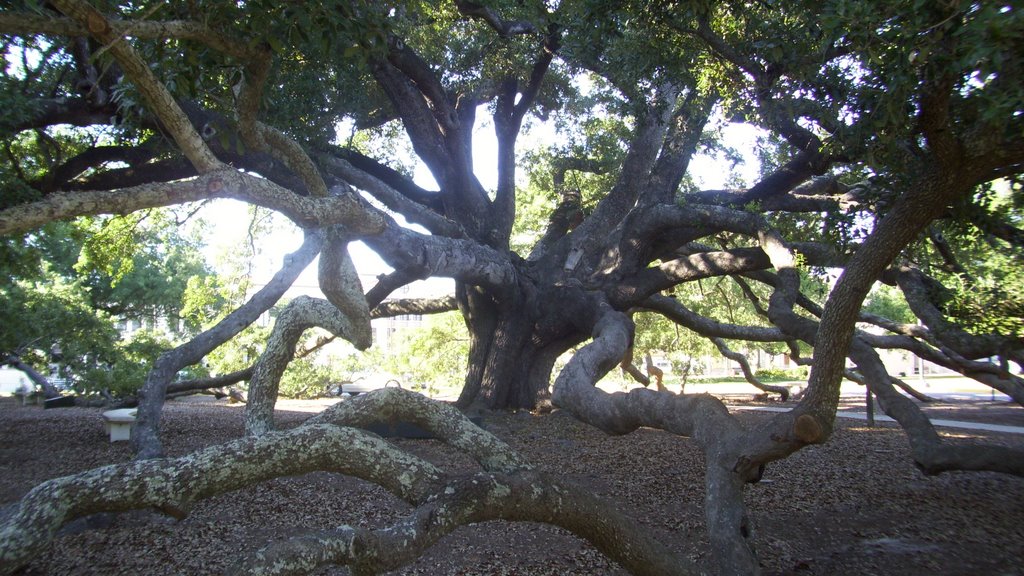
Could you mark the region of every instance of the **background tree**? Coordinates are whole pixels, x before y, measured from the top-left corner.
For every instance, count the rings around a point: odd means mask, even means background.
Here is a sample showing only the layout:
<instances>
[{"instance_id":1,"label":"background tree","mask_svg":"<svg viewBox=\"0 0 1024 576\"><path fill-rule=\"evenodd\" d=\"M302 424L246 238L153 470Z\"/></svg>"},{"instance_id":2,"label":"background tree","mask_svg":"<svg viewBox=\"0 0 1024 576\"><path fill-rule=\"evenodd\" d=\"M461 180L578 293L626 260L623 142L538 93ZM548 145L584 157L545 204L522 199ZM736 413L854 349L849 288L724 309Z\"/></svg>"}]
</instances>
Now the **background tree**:
<instances>
[{"instance_id":1,"label":"background tree","mask_svg":"<svg viewBox=\"0 0 1024 576\"><path fill-rule=\"evenodd\" d=\"M143 389L133 442L142 460L161 455L159 411L173 377L235 336L275 303L317 253L324 299L297 297L284 307L252 368L246 428L255 439L226 446L226 484L243 485L272 473L250 464L289 445L296 468L324 466L312 444L341 436L334 425L422 412L437 433L478 457L488 481L448 486L430 466L360 442L408 473L382 476L362 455L349 471L388 486L415 505L422 518L541 518L581 533L638 574L691 571L687 561L659 548L642 528L593 522L613 512L603 503L577 502L567 511L544 498L574 491L544 479L451 413L396 391L339 409L291 436L273 433L273 406L283 374L305 331L317 326L367 348L372 316L459 310L469 331L468 364L458 406L469 410L559 407L612 434L648 425L691 438L706 454L707 531L720 574L754 574L759 570L742 492L770 463L830 437L847 358L909 436L916 465L930 474L952 469L1024 472L1020 449L944 441L912 401L898 393L875 348L900 348L984 382L1024 403L1024 385L1011 368L1024 360L1024 342L993 324L961 320L932 265L944 252L930 225L957 221L1016 256L1020 249L1017 213L987 210L984 190L1001 178L1018 197L1024 156L1023 19L1016 7L996 3L842 0L797 3L573 1L306 4L194 2L170 6L54 0L13 6L0 15L8 63L4 99L17 104L4 121L12 144L31 147L31 154L7 153L10 196L0 213L0 234L23 234L54 220L231 197L280 212L305 230L305 240L271 281L210 328L158 357ZM644 389L607 395L593 385L625 357L636 339L631 313L642 307L711 339L814 346L807 390L798 405L756 429L746 429L715 398ZM291 567L352 562L361 571L384 571L379 546L414 555L438 535L415 516L401 545L374 534L341 531L321 540L295 540L254 556L251 565ZM722 150L711 128L727 119L763 129L758 181L731 189L703 190L689 177L700 149ZM733 305L697 310L662 294L679 285L729 276L751 284L750 315L715 316ZM336 135L339 125L374 131L374 138L404 137L434 184L420 184L389 160L398 144L378 155ZM876 281L899 287L919 323L913 325L862 313L862 303ZM396 270L364 291L346 250L355 238L365 242ZM455 299L383 302L401 285L433 275L456 279ZM496 185L489 190L479 178L473 131L484 114L494 129ZM158 505L177 514L208 488L199 479L173 494L156 491L108 506ZM531 122L551 120L560 143L519 161L517 142ZM23 525L11 557L34 553L65 517ZM139 473L177 476L182 468L207 470L209 454L190 461L140 463ZM547 225L533 245L512 236L521 216ZM808 275L822 269L842 271L827 294ZM860 321L882 327L882 336L856 329ZM564 368L553 374L557 357L574 350ZM435 501L460 513L435 515ZM493 480L497 493L472 492ZM967 254L992 246L964 243ZM614 532L626 548L601 539ZM423 228L402 227L392 214ZM415 478L398 487L386 478Z\"/></svg>"},{"instance_id":2,"label":"background tree","mask_svg":"<svg viewBox=\"0 0 1024 576\"><path fill-rule=\"evenodd\" d=\"M183 312L189 282L202 282L211 275L198 251L197 241L186 238L170 211L152 210L125 218L84 218L70 223L54 222L21 242L6 240L3 247L5 275L0 291L4 302L2 316L4 327L0 348L8 357L20 359L45 374L49 363L60 364L62 371L59 377L68 379L71 387L86 393L105 391L120 396L133 395L143 383L149 364L169 342L189 335ZM147 325L148 329L125 340L121 334ZM60 350L59 358L53 358L53 350Z\"/></svg>"},{"instance_id":3,"label":"background tree","mask_svg":"<svg viewBox=\"0 0 1024 576\"><path fill-rule=\"evenodd\" d=\"M394 345L395 349L389 352L387 366L390 372L400 376L402 385L409 388L431 393L441 389L458 388L464 375L468 354L468 337L463 319L454 311L427 317L422 327L400 332Z\"/></svg>"}]
</instances>

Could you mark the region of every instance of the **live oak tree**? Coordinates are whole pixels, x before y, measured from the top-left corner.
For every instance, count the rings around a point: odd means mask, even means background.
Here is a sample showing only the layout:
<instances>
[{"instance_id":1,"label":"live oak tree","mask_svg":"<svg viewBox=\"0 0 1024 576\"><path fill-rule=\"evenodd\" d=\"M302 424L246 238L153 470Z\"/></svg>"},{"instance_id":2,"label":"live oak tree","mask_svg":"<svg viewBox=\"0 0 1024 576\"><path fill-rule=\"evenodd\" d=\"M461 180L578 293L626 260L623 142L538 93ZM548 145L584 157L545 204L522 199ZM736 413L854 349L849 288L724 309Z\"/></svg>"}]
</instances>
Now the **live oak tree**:
<instances>
[{"instance_id":1,"label":"live oak tree","mask_svg":"<svg viewBox=\"0 0 1024 576\"><path fill-rule=\"evenodd\" d=\"M292 433L273 432L272 410L280 377L304 331L317 326L368 348L370 317L459 309L470 334L469 362L458 408L559 408L612 434L647 426L690 437L706 454L707 528L718 573L751 575L759 571L742 490L772 462L831 436L843 373L864 382L909 435L914 462L928 474L957 469L1024 473L1021 449L944 441L881 363L876 349L900 349L983 382L1023 403L1018 292L991 252L1020 263L1019 203L1024 157L1024 16L1012 3L838 0L804 2L463 1L326 4L251 2L89 4L81 0L15 4L0 14L8 64L4 81L6 148L37 146L31 159L8 152L0 234L23 234L54 220L231 197L279 211L305 230L305 239L270 283L219 323L159 357L140 395L136 464L55 480L26 496L2 529L0 557L15 567L42 549L63 521L97 510L152 506L181 517L194 499L279 475L328 468L375 481L417 507L409 519L385 531L350 528L295 538L251 555L239 569L261 573L304 573L323 563L349 564L357 573L374 573L406 562L456 525L492 518L550 521L582 535L636 574L694 573L699 568L660 546L646 530L579 488L540 473L455 412L396 390L344 404ZM634 339L634 312L655 312L706 338L814 347L807 389L797 406L753 429L743 428L718 399L646 389L607 395L593 384L627 357ZM257 362L233 377L249 379L248 438L179 460L161 460L159 412L170 382L271 307L317 254L324 299L296 298L281 312ZM724 190L699 190L689 172L701 152L722 149L712 127L724 121L752 124L766 133L756 151L764 168L756 182ZM346 426L394 417L413 418L478 459L482 473L459 479ZM740 324L670 296L674 286L716 278L734 284L762 320ZM346 126L381 139L404 137L437 186L421 187L385 155L337 135ZM899 288L918 322L911 324L860 311L865 297L878 281ZM364 292L345 249L355 238L365 242L396 270ZM454 299L383 302L400 286L433 275L456 279ZM547 122L556 138L526 156L517 144L525 128ZM474 157L474 130L486 117L495 132L495 158ZM497 184L490 190L480 182L477 164L496 165ZM841 272L825 297L809 275ZM1008 305L978 313L981 296ZM555 360L571 350L571 358L556 375ZM399 226L395 213L427 232Z\"/></svg>"}]
</instances>

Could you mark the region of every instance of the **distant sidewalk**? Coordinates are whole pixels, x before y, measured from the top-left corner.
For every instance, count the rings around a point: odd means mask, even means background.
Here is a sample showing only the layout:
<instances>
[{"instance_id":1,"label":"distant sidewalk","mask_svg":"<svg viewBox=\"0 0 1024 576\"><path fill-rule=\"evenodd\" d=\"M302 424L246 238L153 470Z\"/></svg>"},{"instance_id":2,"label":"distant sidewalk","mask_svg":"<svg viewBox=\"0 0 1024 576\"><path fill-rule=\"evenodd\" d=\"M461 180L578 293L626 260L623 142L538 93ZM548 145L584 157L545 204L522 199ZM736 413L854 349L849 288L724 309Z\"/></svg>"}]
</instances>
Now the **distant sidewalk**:
<instances>
[{"instance_id":1,"label":"distant sidewalk","mask_svg":"<svg viewBox=\"0 0 1024 576\"><path fill-rule=\"evenodd\" d=\"M1024 434L1024 427L961 421L942 419L931 419L931 423L935 426L986 431L1016 434ZM740 406L732 405L729 409L774 412L788 412L791 408L762 406ZM860 412L838 411L837 417L862 420L868 419L866 413ZM896 422L893 418L883 415L875 415L875 420L879 422Z\"/></svg>"}]
</instances>

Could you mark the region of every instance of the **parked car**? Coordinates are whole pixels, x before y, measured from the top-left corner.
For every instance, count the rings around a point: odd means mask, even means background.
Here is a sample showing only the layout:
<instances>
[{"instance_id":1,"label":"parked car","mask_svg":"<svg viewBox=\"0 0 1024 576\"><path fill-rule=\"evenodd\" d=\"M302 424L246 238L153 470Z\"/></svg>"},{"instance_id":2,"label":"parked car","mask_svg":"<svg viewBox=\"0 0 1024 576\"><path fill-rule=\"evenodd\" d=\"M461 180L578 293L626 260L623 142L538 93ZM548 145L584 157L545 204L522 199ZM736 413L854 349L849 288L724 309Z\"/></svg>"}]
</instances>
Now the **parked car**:
<instances>
[{"instance_id":1,"label":"parked car","mask_svg":"<svg viewBox=\"0 0 1024 576\"><path fill-rule=\"evenodd\" d=\"M653 360L653 365L662 370L664 375L668 375L672 372L673 368L672 362L668 359L664 357L655 357Z\"/></svg>"},{"instance_id":2,"label":"parked car","mask_svg":"<svg viewBox=\"0 0 1024 576\"><path fill-rule=\"evenodd\" d=\"M332 395L339 396L343 394L347 394L354 396L363 393L371 392L386 387L402 387L398 379L388 374L374 374L366 376L360 376L351 381L345 381L332 385L329 391Z\"/></svg>"}]
</instances>

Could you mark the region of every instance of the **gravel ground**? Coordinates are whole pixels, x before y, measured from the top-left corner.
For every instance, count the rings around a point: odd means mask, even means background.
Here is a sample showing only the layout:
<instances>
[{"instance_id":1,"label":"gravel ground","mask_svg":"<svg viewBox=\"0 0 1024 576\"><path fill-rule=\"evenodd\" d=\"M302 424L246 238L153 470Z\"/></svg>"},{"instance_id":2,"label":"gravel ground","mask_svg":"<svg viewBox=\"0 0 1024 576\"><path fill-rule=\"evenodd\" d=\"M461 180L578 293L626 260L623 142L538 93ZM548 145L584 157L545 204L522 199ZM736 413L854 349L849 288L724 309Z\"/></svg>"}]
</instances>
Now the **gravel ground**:
<instances>
[{"instance_id":1,"label":"gravel ground","mask_svg":"<svg viewBox=\"0 0 1024 576\"><path fill-rule=\"evenodd\" d=\"M909 462L904 434L890 424L867 429L862 423L840 419L835 437L824 446L812 447L768 468L763 483L749 488L748 504L757 529L757 545L766 575L1024 575L1024 479L988 473L954 473L925 478ZM19 573L25 575L220 574L244 551L307 530L350 524L381 527L406 514L410 508L376 486L336 474L316 473L267 482L253 490L230 493L197 503L190 516L180 523L144 510L71 525L40 558ZM488 417L483 425L542 467L557 472L606 497L620 499L623 507L660 534L663 540L709 568L703 513L702 455L690 441L646 428L623 437L608 437L560 412L543 416L502 413ZM0 505L9 504L46 479L132 458L128 443L108 443L98 409L21 407L13 399L0 399ZM539 524L490 522L464 527L444 539L425 556L395 575L558 575L625 574L586 543L561 530ZM211 401L178 401L167 404L164 420L164 439L171 457L241 435L242 409ZM473 462L435 441L395 440L399 445L451 470L473 470ZM276 416L281 426L295 426L309 416L309 404L282 402ZM954 432L949 435L1021 445L1024 436ZM1000 405L992 412L1001 423L1017 424L1024 410ZM950 405L941 408L943 418L960 411L978 415L984 405ZM747 411L739 416L751 424L771 415ZM320 574L347 574L346 569L325 569Z\"/></svg>"}]
</instances>

